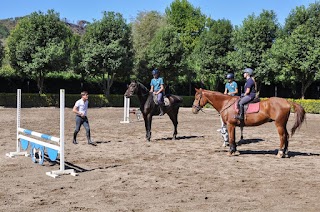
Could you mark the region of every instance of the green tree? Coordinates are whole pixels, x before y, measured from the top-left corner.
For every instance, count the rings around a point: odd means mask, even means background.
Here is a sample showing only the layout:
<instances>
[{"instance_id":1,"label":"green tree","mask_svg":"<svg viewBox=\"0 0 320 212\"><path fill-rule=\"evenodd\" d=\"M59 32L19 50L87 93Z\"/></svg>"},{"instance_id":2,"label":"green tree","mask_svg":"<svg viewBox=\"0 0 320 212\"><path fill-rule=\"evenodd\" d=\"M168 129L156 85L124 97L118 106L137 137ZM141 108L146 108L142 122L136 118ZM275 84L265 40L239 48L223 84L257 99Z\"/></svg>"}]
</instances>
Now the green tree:
<instances>
[{"instance_id":1,"label":"green tree","mask_svg":"<svg viewBox=\"0 0 320 212\"><path fill-rule=\"evenodd\" d=\"M179 72L183 55L183 48L182 44L179 39L178 35L173 26L167 26L160 29L155 36L148 47L147 53L148 65L149 69L154 68L158 68L161 72L161 74L164 78L166 82L170 83L177 79Z\"/></svg>"},{"instance_id":2,"label":"green tree","mask_svg":"<svg viewBox=\"0 0 320 212\"><path fill-rule=\"evenodd\" d=\"M301 84L301 89L300 94L301 98L304 98L307 88L315 81L319 79L320 71L320 31L319 33L320 21L320 3L316 3L311 5L306 9L303 7L298 7L291 12L284 28L285 32L283 37L276 40L276 41L272 47L270 53L272 59L268 59L267 67L277 68L278 72L275 78L277 82L289 85L295 90L297 84ZM294 16L295 13L297 17Z\"/></svg>"},{"instance_id":3,"label":"green tree","mask_svg":"<svg viewBox=\"0 0 320 212\"><path fill-rule=\"evenodd\" d=\"M134 54L134 72L135 78L145 82L150 79L150 71L147 66L148 64L146 51L151 41L154 37L156 33L160 28L165 26L166 22L164 16L158 12L154 11L148 12L139 12L136 19L132 22L132 35Z\"/></svg>"},{"instance_id":4,"label":"green tree","mask_svg":"<svg viewBox=\"0 0 320 212\"><path fill-rule=\"evenodd\" d=\"M8 29L4 25L0 24L0 39L2 39L7 38L9 34L10 34Z\"/></svg>"},{"instance_id":5,"label":"green tree","mask_svg":"<svg viewBox=\"0 0 320 212\"><path fill-rule=\"evenodd\" d=\"M70 50L69 43L72 33L70 29L63 23L59 19L59 14L54 12L53 10L49 10L46 14L39 12L35 12L19 21L17 26L11 33L8 39L9 58L11 66L17 71L27 76L36 78L39 91L39 93L43 93L44 80L47 73L54 71L62 71L66 69L69 63Z\"/></svg>"},{"instance_id":6,"label":"green tree","mask_svg":"<svg viewBox=\"0 0 320 212\"><path fill-rule=\"evenodd\" d=\"M226 57L227 53L233 49L231 44L231 40L233 28L231 22L223 19L215 21L211 20L208 24L208 30L204 31L200 36L200 40L193 53L193 58L194 64L193 68L196 72L196 79L204 83L210 90L214 90L217 88L218 82L224 79L227 72L230 68L227 64Z\"/></svg>"},{"instance_id":7,"label":"green tree","mask_svg":"<svg viewBox=\"0 0 320 212\"><path fill-rule=\"evenodd\" d=\"M102 87L105 95L108 96L110 93L110 88L112 85L115 78L116 77L121 80L125 79L127 80L130 75L132 66L132 49L131 30L120 13L110 12L104 12L101 20L95 21L91 24L87 25L85 34L83 36L81 42L82 64L86 71L91 75L100 77L102 80Z\"/></svg>"},{"instance_id":8,"label":"green tree","mask_svg":"<svg viewBox=\"0 0 320 212\"><path fill-rule=\"evenodd\" d=\"M165 11L167 18L168 23L174 26L176 29L180 39L187 54L190 54L199 40L199 37L202 32L205 29L206 17L203 13L202 15L200 8L196 8L186 0L174 0L170 5L170 7L167 7Z\"/></svg>"},{"instance_id":9,"label":"green tree","mask_svg":"<svg viewBox=\"0 0 320 212\"><path fill-rule=\"evenodd\" d=\"M4 57L4 48L2 44L2 42L0 39L0 68L2 66L2 62Z\"/></svg>"},{"instance_id":10,"label":"green tree","mask_svg":"<svg viewBox=\"0 0 320 212\"><path fill-rule=\"evenodd\" d=\"M74 73L82 75L81 76L81 81L83 82L88 73L86 72L84 67L82 64L82 56L81 47L80 45L81 39L80 35L76 34L73 34L73 36L71 40L71 52L70 57L71 67Z\"/></svg>"},{"instance_id":11,"label":"green tree","mask_svg":"<svg viewBox=\"0 0 320 212\"><path fill-rule=\"evenodd\" d=\"M264 76L264 70L262 65L264 54L271 48L274 41L278 34L279 24L277 23L276 14L272 11L263 10L263 11L259 16L251 15L243 21L243 25L235 28L233 32L232 41L235 51L230 52L228 55L228 63L233 70L239 70L236 78L243 79L242 70L246 67L253 68L256 79L263 83L267 83L273 80L273 78L268 78L268 76Z\"/></svg>"},{"instance_id":12,"label":"green tree","mask_svg":"<svg viewBox=\"0 0 320 212\"><path fill-rule=\"evenodd\" d=\"M170 25L174 26L181 42L184 48L184 55L182 63L180 75L180 79L189 83L189 95L191 95L191 82L194 77L193 63L193 59L191 56L193 50L199 41L199 37L205 28L206 20L206 16L201 12L200 8L196 8L186 0L174 0L170 5L170 6L166 8L165 13L167 17L167 20Z\"/></svg>"}]
</instances>

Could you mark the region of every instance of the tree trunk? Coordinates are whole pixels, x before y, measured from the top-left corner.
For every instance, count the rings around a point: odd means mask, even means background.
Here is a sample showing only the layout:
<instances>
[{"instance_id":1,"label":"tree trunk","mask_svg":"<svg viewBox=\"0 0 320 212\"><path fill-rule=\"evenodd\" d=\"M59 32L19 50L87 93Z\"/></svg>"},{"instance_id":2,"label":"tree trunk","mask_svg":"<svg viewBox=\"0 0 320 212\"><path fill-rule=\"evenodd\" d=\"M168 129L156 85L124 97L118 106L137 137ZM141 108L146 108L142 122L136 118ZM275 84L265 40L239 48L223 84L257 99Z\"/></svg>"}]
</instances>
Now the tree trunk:
<instances>
[{"instance_id":1,"label":"tree trunk","mask_svg":"<svg viewBox=\"0 0 320 212\"><path fill-rule=\"evenodd\" d=\"M107 83L107 96L111 95L110 94L110 89L113 84L113 80L114 80L115 73L111 73L113 74L108 74Z\"/></svg>"},{"instance_id":2,"label":"tree trunk","mask_svg":"<svg viewBox=\"0 0 320 212\"><path fill-rule=\"evenodd\" d=\"M107 98L110 94L110 89L113 83L113 80L115 75L114 73L110 74L108 73L107 79L105 78L105 74L103 74L103 82L102 82L104 94Z\"/></svg>"},{"instance_id":3,"label":"tree trunk","mask_svg":"<svg viewBox=\"0 0 320 212\"><path fill-rule=\"evenodd\" d=\"M306 82L302 80L301 94L301 98L304 99L305 97L305 95L306 91L311 84L312 84L313 80L306 80Z\"/></svg>"},{"instance_id":4,"label":"tree trunk","mask_svg":"<svg viewBox=\"0 0 320 212\"><path fill-rule=\"evenodd\" d=\"M103 72L102 77L102 83L103 91L105 96L108 97L107 93L107 89L105 75Z\"/></svg>"},{"instance_id":5,"label":"tree trunk","mask_svg":"<svg viewBox=\"0 0 320 212\"><path fill-rule=\"evenodd\" d=\"M41 70L39 73L39 75L37 79L37 85L39 92L39 94L42 94L43 92L44 76L42 72Z\"/></svg>"}]
</instances>

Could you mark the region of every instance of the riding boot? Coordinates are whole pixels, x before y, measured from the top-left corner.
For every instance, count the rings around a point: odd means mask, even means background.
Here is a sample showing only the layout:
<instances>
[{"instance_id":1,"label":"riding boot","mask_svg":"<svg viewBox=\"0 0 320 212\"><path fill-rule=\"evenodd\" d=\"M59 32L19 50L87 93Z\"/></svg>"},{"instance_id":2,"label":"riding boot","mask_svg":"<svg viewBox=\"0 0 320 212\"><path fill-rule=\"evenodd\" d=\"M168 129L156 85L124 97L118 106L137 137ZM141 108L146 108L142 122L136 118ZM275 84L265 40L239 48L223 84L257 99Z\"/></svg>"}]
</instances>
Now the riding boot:
<instances>
[{"instance_id":1,"label":"riding boot","mask_svg":"<svg viewBox=\"0 0 320 212\"><path fill-rule=\"evenodd\" d=\"M74 132L73 140L73 144L78 144L78 142L76 140L77 134L78 133Z\"/></svg>"},{"instance_id":2,"label":"riding boot","mask_svg":"<svg viewBox=\"0 0 320 212\"><path fill-rule=\"evenodd\" d=\"M164 114L164 104L162 103L159 104L160 112L159 116L163 116Z\"/></svg>"},{"instance_id":3,"label":"riding boot","mask_svg":"<svg viewBox=\"0 0 320 212\"><path fill-rule=\"evenodd\" d=\"M87 136L88 144L95 145L95 143L91 140L90 136Z\"/></svg>"},{"instance_id":4,"label":"riding boot","mask_svg":"<svg viewBox=\"0 0 320 212\"><path fill-rule=\"evenodd\" d=\"M239 112L240 114L236 116L235 117L235 118L240 120L244 120L244 105L240 105Z\"/></svg>"}]
</instances>

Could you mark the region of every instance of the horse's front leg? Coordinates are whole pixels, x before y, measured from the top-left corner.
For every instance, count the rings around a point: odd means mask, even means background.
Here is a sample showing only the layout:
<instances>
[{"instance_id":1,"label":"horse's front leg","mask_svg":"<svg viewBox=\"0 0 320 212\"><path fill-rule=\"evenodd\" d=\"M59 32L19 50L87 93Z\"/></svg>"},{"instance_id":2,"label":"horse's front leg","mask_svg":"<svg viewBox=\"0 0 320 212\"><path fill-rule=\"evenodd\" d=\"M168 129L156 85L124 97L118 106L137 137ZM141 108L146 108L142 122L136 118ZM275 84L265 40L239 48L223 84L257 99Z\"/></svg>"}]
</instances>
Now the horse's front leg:
<instances>
[{"instance_id":1,"label":"horse's front leg","mask_svg":"<svg viewBox=\"0 0 320 212\"><path fill-rule=\"evenodd\" d=\"M174 129L173 136L172 140L176 140L177 132L178 118L178 114L179 108L175 110L171 110L171 111L167 113L171 120L174 126Z\"/></svg>"},{"instance_id":2,"label":"horse's front leg","mask_svg":"<svg viewBox=\"0 0 320 212\"><path fill-rule=\"evenodd\" d=\"M144 118L145 123L146 135L146 141L149 141L150 143L151 135L151 129L152 117L149 113L148 115L145 115Z\"/></svg>"},{"instance_id":3,"label":"horse's front leg","mask_svg":"<svg viewBox=\"0 0 320 212\"><path fill-rule=\"evenodd\" d=\"M229 156L238 155L239 155L239 152L237 151L235 139L235 125L229 124L227 125L229 137L229 143L230 149L228 153Z\"/></svg>"}]
</instances>

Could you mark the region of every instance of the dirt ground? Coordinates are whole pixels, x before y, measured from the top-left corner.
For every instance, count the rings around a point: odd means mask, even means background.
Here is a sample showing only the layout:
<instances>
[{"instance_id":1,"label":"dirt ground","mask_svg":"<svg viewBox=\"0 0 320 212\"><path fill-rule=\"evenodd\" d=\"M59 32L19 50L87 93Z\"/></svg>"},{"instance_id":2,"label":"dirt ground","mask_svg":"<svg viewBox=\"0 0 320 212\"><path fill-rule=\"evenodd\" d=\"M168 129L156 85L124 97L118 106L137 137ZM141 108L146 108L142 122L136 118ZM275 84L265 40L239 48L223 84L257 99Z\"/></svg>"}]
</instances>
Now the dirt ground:
<instances>
[{"instance_id":1,"label":"dirt ground","mask_svg":"<svg viewBox=\"0 0 320 212\"><path fill-rule=\"evenodd\" d=\"M320 211L320 152L319 131L320 115L307 114L307 121L290 140L289 147L290 158L280 159L276 158L279 141L274 123L268 123L259 127L245 128L244 133L245 140L238 145L241 155L232 157L226 155L228 149L222 146L222 136L216 131L220 126L220 121L216 111L212 109L205 109L205 113L193 114L190 108L181 108L179 113L178 140L172 141L173 125L167 115L153 118L152 133L152 142L146 142L144 124L142 120L138 121L134 114L130 114L132 122L128 124L119 123L123 118L123 108L90 108L88 113L93 139L98 146L87 145L83 127L78 136L79 145L72 144L72 136L75 123L75 119L70 108L65 109L65 136L66 168L72 168L80 174L76 176L66 175L57 178L46 176L46 172L59 169L59 164L53 164L46 161L43 166L33 163L30 158L22 156L14 158L5 157L6 153L15 151L16 125L16 108L0 108L2 135L0 139L0 166L1 170L0 211L119 211ZM59 108L22 108L21 127L59 137ZM292 113L287 128L291 129L294 118ZM236 129L238 140L240 130Z\"/></svg>"}]
</instances>

